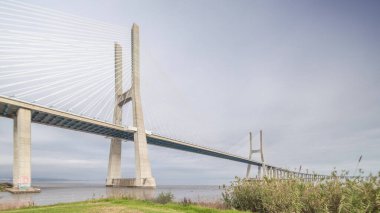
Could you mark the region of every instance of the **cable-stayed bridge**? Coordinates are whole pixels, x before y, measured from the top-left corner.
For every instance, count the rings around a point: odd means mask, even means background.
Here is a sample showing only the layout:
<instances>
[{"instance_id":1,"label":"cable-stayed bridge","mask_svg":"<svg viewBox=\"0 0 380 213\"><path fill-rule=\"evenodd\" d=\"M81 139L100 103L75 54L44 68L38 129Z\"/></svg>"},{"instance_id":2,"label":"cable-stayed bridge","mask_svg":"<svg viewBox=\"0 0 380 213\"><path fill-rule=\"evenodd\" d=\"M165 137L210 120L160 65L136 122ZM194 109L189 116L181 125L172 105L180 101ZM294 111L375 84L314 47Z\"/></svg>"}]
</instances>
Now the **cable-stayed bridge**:
<instances>
[{"instance_id":1,"label":"cable-stayed bridge","mask_svg":"<svg viewBox=\"0 0 380 213\"><path fill-rule=\"evenodd\" d=\"M281 178L294 177L319 179L326 176L293 171L259 161L187 142L147 131L145 127L140 87L140 47L139 27L134 23L130 35L128 29L78 17L23 3L5 0L0 2L0 25L2 30L0 34L0 116L14 119L14 136L13 191L35 191L31 185L31 122L104 136L111 138L107 181L106 186L122 186L155 187L156 183L152 173L148 155L147 144L155 145L180 150L211 156L257 166L261 177ZM121 178L121 144L126 140L135 142L135 178ZM131 126L126 125L130 118Z\"/></svg>"}]
</instances>

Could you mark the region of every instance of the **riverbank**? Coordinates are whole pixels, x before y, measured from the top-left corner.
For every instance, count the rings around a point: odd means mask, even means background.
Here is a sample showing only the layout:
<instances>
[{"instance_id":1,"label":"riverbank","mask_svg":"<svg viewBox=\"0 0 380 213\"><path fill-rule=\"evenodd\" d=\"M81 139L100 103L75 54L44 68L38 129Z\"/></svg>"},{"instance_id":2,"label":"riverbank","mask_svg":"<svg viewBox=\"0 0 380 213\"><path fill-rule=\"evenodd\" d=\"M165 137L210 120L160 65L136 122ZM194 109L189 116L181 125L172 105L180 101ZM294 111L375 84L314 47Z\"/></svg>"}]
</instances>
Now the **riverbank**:
<instances>
[{"instance_id":1,"label":"riverbank","mask_svg":"<svg viewBox=\"0 0 380 213\"><path fill-rule=\"evenodd\" d=\"M237 213L242 211L232 210L226 210L202 206L202 204L190 204L185 202L177 203L173 203L161 204L150 201L117 198L115 199L110 199L100 199L82 202L69 203L63 204L59 204L47 206L36 206L18 209L9 210L3 211L10 213L17 213L21 212L25 213L30 212L46 212L52 213L57 212L61 213L92 212L129 212L148 213L185 212L190 212L197 213L195 212L210 213Z\"/></svg>"}]
</instances>

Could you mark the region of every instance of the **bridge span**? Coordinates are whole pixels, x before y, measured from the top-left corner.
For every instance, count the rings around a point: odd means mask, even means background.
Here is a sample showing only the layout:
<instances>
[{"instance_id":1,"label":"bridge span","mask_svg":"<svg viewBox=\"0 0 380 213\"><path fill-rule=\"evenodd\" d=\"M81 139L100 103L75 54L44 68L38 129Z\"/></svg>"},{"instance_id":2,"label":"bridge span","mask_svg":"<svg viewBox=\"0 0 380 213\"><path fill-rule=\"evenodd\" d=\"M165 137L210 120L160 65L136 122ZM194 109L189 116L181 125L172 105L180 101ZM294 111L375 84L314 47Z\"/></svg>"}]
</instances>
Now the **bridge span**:
<instances>
[{"instance_id":1,"label":"bridge span","mask_svg":"<svg viewBox=\"0 0 380 213\"><path fill-rule=\"evenodd\" d=\"M0 96L0 114L1 116L14 119L17 115L17 111L21 108L31 110L31 121L35 123L62 128L108 137L121 139L125 141L134 141L134 134L136 130L132 127L125 127L116 125L79 115L29 103L22 101ZM148 131L146 133L148 144L180 150L190 152L216 157L253 165L258 166L262 166L261 162L250 160L247 158L228 153L211 148L173 139L155 134Z\"/></svg>"},{"instance_id":2,"label":"bridge span","mask_svg":"<svg viewBox=\"0 0 380 213\"><path fill-rule=\"evenodd\" d=\"M151 170L147 145L153 145L210 156L256 166L259 170L259 177L280 178L298 177L308 179L325 177L321 175L311 174L293 171L259 161L225 152L208 147L198 145L149 132L145 129L140 87L140 42L138 25L133 24L130 35L130 54L123 54L123 37L126 36L124 29L109 30L106 24L89 21L82 21L75 17L59 14L59 19L49 18L55 13L43 11L30 5L26 6L7 1L1 1L2 7L11 16L15 10L20 14L3 20L13 20L14 24L2 23L5 28L2 32L5 39L1 40L3 48L0 75L0 117L6 117L14 120L13 157L13 187L10 192L34 192L40 190L32 188L31 173L31 124L35 123L103 136L111 139L110 144L107 179L106 186L156 187L156 182ZM126 179L121 177L121 153L123 141L133 141L135 154L135 179ZM123 105L131 104L133 127L123 126ZM123 69L130 69L130 79L124 80ZM98 112L94 116L85 112ZM125 63L126 55L132 56ZM105 117L97 116L105 112ZM75 109L82 109L74 114ZM116 38L109 34L117 34ZM74 29L81 29L74 33ZM64 20L65 24L58 20ZM30 29L35 25L36 29Z\"/></svg>"},{"instance_id":3,"label":"bridge span","mask_svg":"<svg viewBox=\"0 0 380 213\"><path fill-rule=\"evenodd\" d=\"M30 122L71 130L108 137L120 139L124 141L134 141L134 133L137 131L132 127L125 127L98 120L68 112L63 111L22 101L0 96L0 116L15 119L19 109L26 109L31 111ZM146 131L147 143L153 145L200 154L257 166L260 168L265 166L269 177L285 178L290 177L301 177L305 179L314 179L316 175L292 171L268 164L265 165L261 162L221 151L208 147L198 145L170 138L162 136ZM317 175L317 178L323 178L328 177L323 175Z\"/></svg>"}]
</instances>

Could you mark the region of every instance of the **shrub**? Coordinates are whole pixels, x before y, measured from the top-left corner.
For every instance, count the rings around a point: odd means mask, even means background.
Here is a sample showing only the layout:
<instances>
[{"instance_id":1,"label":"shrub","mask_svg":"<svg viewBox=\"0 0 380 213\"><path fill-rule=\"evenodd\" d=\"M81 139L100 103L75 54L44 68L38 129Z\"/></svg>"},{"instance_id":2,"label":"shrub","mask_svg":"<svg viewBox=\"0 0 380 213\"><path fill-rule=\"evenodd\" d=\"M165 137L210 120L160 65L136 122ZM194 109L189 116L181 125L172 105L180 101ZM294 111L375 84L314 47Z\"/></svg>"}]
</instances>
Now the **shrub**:
<instances>
[{"instance_id":1,"label":"shrub","mask_svg":"<svg viewBox=\"0 0 380 213\"><path fill-rule=\"evenodd\" d=\"M173 201L174 195L170 192L161 192L155 199L154 201L161 204L166 204Z\"/></svg>"},{"instance_id":2,"label":"shrub","mask_svg":"<svg viewBox=\"0 0 380 213\"><path fill-rule=\"evenodd\" d=\"M191 201L191 199L184 197L184 198L181 202L181 204L185 206L188 206L194 203Z\"/></svg>"},{"instance_id":3,"label":"shrub","mask_svg":"<svg viewBox=\"0 0 380 213\"><path fill-rule=\"evenodd\" d=\"M13 184L9 183L0 183L0 192L5 191L6 188L10 188L14 185Z\"/></svg>"},{"instance_id":4,"label":"shrub","mask_svg":"<svg viewBox=\"0 0 380 213\"><path fill-rule=\"evenodd\" d=\"M237 179L232 182L231 186L227 187L222 195L225 203L228 207L234 208L240 210L248 210L254 212L329 212L335 213L362 212L380 212L380 174L376 177L372 177L368 180L358 178L351 180L347 179L343 180L339 179L334 171L331 179L320 181L322 182L305 182L299 179L281 180L271 179L255 180Z\"/></svg>"}]
</instances>

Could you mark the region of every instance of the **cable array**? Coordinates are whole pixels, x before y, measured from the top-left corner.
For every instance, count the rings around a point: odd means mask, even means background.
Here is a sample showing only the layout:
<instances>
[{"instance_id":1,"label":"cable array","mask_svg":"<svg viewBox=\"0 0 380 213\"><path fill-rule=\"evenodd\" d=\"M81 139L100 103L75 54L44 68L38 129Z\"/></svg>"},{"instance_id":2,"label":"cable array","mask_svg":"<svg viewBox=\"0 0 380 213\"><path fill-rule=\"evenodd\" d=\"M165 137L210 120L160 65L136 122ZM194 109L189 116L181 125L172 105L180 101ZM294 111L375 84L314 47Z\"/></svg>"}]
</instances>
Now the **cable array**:
<instances>
[{"instance_id":1,"label":"cable array","mask_svg":"<svg viewBox=\"0 0 380 213\"><path fill-rule=\"evenodd\" d=\"M130 35L129 29L41 7L13 0L2 0L0 6L0 95L61 110L112 123L115 100L115 66L121 64L123 69L122 79L124 91L129 89L131 85ZM122 46L122 61L115 61L115 41Z\"/></svg>"}]
</instances>

